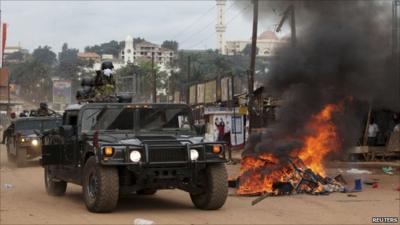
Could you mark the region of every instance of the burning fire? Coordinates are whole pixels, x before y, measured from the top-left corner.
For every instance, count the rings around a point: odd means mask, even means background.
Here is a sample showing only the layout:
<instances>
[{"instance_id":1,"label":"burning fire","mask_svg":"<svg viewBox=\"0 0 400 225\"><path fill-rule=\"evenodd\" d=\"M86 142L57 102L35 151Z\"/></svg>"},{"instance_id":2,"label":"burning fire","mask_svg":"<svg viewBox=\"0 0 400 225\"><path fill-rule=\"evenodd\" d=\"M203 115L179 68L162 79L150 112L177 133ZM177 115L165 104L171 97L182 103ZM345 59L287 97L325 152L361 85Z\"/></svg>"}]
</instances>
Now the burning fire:
<instances>
[{"instance_id":1,"label":"burning fire","mask_svg":"<svg viewBox=\"0 0 400 225\"><path fill-rule=\"evenodd\" d=\"M302 138L303 146L301 149L294 149L290 154L290 158L284 161L271 153L265 153L255 156L246 156L242 159L240 173L241 173L239 183L238 194L257 194L265 192L274 192L276 188L274 185L281 183L290 183L294 187L298 186L302 178L300 174L308 168L318 177L325 176L324 161L328 154L337 150L340 148L340 141L336 131L336 127L332 120L333 113L343 111L343 102L337 104L328 104L317 114L313 115L310 120L306 125L307 135ZM298 187L305 191L311 187Z\"/></svg>"}]
</instances>

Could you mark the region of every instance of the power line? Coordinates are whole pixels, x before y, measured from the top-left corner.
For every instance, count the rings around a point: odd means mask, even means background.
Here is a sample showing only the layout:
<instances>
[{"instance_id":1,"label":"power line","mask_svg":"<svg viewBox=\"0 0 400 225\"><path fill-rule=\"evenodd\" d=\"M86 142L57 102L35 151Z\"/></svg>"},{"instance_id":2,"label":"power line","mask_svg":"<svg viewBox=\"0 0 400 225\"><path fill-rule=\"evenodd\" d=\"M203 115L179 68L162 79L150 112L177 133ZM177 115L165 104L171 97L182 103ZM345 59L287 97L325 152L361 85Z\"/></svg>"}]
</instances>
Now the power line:
<instances>
[{"instance_id":1,"label":"power line","mask_svg":"<svg viewBox=\"0 0 400 225\"><path fill-rule=\"evenodd\" d=\"M227 25L228 25L234 21L234 20L238 18L239 15L245 12L250 8L251 4L250 4L246 7L245 7L232 17L231 18L226 24ZM203 43L203 42L208 40L216 34L212 33L214 34L210 35L204 39L199 42L198 42L194 45L190 46L189 49L192 48L193 48Z\"/></svg>"},{"instance_id":2,"label":"power line","mask_svg":"<svg viewBox=\"0 0 400 225\"><path fill-rule=\"evenodd\" d=\"M186 42L192 38L192 37L201 32L205 30L210 27L210 25L214 24L216 22L215 19L215 18L205 26L203 27L199 30L197 32L193 33L187 37L187 38L182 41L179 41L179 44L181 44ZM230 6L226 11L226 12L230 10L233 6L234 5L233 2Z\"/></svg>"},{"instance_id":3,"label":"power line","mask_svg":"<svg viewBox=\"0 0 400 225\"><path fill-rule=\"evenodd\" d=\"M192 27L200 21L201 21L200 19L209 14L216 6L215 4L214 6L210 8L198 17L191 23L187 26L181 30L170 39L173 40L180 35L186 30Z\"/></svg>"}]
</instances>

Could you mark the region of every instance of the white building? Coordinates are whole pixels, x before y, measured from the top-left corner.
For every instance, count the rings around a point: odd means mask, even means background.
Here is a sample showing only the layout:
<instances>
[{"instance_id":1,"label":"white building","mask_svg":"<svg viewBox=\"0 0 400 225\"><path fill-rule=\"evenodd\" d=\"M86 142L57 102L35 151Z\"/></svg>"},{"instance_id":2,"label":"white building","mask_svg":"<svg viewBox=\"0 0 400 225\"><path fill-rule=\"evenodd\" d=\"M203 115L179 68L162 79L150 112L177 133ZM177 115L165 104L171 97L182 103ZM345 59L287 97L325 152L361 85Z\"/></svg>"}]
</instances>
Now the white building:
<instances>
[{"instance_id":1,"label":"white building","mask_svg":"<svg viewBox=\"0 0 400 225\"><path fill-rule=\"evenodd\" d=\"M270 31L265 31L260 34L257 39L257 44L258 52L257 56L271 56L275 55L277 49L283 45L289 44L287 43L289 42L285 39L279 39L275 33L276 32ZM251 45L251 39L247 40L238 40L226 41L224 53L227 55L238 55L242 54L242 52L247 45Z\"/></svg>"},{"instance_id":2,"label":"white building","mask_svg":"<svg viewBox=\"0 0 400 225\"><path fill-rule=\"evenodd\" d=\"M154 53L154 60L155 64L157 64L161 66L165 66L171 63L175 56L175 52L172 50L160 47L159 45L144 41L138 43L134 43L132 37L128 35L125 41L125 47L121 50L120 54L120 58L125 64L132 63L137 63L144 59L151 59Z\"/></svg>"}]
</instances>

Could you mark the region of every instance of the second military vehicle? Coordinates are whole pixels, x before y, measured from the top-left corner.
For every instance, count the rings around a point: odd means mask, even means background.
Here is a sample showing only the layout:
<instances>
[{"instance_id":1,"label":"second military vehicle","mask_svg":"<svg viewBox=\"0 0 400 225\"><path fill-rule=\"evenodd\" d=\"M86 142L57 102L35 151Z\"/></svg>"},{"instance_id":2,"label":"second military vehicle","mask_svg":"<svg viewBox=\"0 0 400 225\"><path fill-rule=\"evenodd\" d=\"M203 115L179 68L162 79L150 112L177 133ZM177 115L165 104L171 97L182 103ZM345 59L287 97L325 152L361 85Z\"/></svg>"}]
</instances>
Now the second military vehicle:
<instances>
[{"instance_id":1,"label":"second military vehicle","mask_svg":"<svg viewBox=\"0 0 400 225\"><path fill-rule=\"evenodd\" d=\"M218 209L224 205L228 192L225 152L223 143L206 143L196 132L189 107L181 104L143 104L121 103L92 103L84 105L77 105L68 107L63 116L63 123L58 132L44 136L42 163L44 167L45 185L48 194L55 195L64 195L68 181L83 186L83 198L88 210L92 212L110 212L116 207L120 195L134 193L148 195L153 194L160 189L172 189L177 188L188 192L193 203L198 209L213 210Z\"/></svg>"},{"instance_id":2,"label":"second military vehicle","mask_svg":"<svg viewBox=\"0 0 400 225\"><path fill-rule=\"evenodd\" d=\"M41 146L40 133L44 132L60 126L61 124L61 117L52 116L50 117L23 117L19 118L12 122L11 126L9 128L8 134L6 138L5 143L7 147L7 152L8 160L12 162L16 162L18 167L26 165L27 161L35 158L41 156Z\"/></svg>"}]
</instances>

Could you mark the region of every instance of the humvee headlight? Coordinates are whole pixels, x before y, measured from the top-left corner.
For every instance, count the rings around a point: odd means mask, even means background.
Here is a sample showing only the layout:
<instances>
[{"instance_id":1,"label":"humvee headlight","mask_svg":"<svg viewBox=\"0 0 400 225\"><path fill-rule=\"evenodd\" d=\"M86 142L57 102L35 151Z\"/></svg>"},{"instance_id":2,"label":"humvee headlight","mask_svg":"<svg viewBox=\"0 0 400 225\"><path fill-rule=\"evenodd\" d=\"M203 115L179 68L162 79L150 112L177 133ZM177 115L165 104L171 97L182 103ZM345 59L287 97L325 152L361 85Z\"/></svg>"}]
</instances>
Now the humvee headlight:
<instances>
[{"instance_id":1,"label":"humvee headlight","mask_svg":"<svg viewBox=\"0 0 400 225\"><path fill-rule=\"evenodd\" d=\"M107 146L103 148L103 152L104 156L109 157L113 155L114 153L114 148L109 146Z\"/></svg>"},{"instance_id":2,"label":"humvee headlight","mask_svg":"<svg viewBox=\"0 0 400 225\"><path fill-rule=\"evenodd\" d=\"M31 141L32 146L38 146L39 143L38 140L34 139Z\"/></svg>"},{"instance_id":3,"label":"humvee headlight","mask_svg":"<svg viewBox=\"0 0 400 225\"><path fill-rule=\"evenodd\" d=\"M192 161L196 161L199 157L199 152L195 149L190 149L190 158Z\"/></svg>"},{"instance_id":4,"label":"humvee headlight","mask_svg":"<svg viewBox=\"0 0 400 225\"><path fill-rule=\"evenodd\" d=\"M133 162L139 162L141 158L141 153L138 151L131 151L130 154L130 160Z\"/></svg>"}]
</instances>

